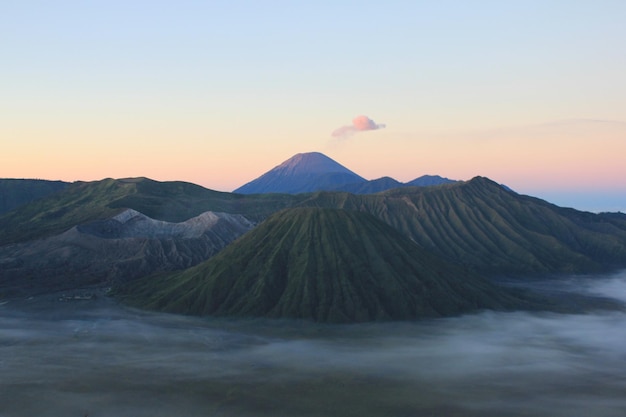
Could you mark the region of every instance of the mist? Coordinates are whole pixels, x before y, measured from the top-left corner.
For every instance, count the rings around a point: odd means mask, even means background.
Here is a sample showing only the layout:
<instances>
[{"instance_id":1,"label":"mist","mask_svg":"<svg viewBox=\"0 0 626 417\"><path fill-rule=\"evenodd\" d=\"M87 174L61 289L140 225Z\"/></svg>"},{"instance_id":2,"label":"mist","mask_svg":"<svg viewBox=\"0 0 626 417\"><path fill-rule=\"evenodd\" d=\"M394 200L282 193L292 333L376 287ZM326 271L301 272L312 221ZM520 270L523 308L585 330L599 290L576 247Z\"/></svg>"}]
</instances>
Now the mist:
<instances>
[{"instance_id":1,"label":"mist","mask_svg":"<svg viewBox=\"0 0 626 417\"><path fill-rule=\"evenodd\" d=\"M564 416L622 416L626 410L626 314L622 311L600 310L579 314L486 312L453 318L411 322L346 325L319 325L301 321L205 319L145 312L127 308L109 300L59 302L53 298L42 297L26 300L12 300L0 306L0 416L328 416ZM542 282L544 286L564 291L612 297L626 302L626 271L608 276L591 276Z\"/></svg>"}]
</instances>

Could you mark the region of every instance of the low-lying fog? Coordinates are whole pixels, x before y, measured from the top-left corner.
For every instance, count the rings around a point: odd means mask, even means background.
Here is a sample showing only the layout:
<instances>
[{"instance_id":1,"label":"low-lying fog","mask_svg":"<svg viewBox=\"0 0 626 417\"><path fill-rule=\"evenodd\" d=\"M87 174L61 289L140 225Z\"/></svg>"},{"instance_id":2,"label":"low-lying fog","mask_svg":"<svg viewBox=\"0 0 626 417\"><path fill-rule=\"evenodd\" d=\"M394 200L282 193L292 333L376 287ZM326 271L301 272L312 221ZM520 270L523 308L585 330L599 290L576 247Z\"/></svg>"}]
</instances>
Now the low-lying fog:
<instances>
[{"instance_id":1,"label":"low-lying fog","mask_svg":"<svg viewBox=\"0 0 626 417\"><path fill-rule=\"evenodd\" d=\"M142 312L118 305L109 300L63 302L40 299L11 301L0 306L0 416L42 417L169 416L502 416L626 416L626 313L618 311L599 311L577 315L546 313L484 313L455 318L414 322L333 326L287 321L202 319ZM615 275L554 281L549 286L607 295L626 301L626 271Z\"/></svg>"}]
</instances>

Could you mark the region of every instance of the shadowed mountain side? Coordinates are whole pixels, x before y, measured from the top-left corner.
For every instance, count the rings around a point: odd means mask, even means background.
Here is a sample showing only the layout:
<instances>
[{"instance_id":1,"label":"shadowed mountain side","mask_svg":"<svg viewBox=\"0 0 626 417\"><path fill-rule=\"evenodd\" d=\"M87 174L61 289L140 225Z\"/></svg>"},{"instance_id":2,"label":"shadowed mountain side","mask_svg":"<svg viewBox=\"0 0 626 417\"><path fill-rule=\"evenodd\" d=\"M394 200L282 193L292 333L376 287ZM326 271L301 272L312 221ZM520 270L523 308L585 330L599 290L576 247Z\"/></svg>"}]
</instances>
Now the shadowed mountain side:
<instances>
[{"instance_id":1,"label":"shadowed mountain side","mask_svg":"<svg viewBox=\"0 0 626 417\"><path fill-rule=\"evenodd\" d=\"M449 184L454 183L459 181L452 180L438 175L424 175L404 184L406 186L432 186L444 184Z\"/></svg>"},{"instance_id":2,"label":"shadowed mountain side","mask_svg":"<svg viewBox=\"0 0 626 417\"><path fill-rule=\"evenodd\" d=\"M0 179L0 215L30 202L47 196L54 193L62 190L67 187L70 183L59 181L36 180L30 179Z\"/></svg>"},{"instance_id":3,"label":"shadowed mountain side","mask_svg":"<svg viewBox=\"0 0 626 417\"><path fill-rule=\"evenodd\" d=\"M184 314L308 319L323 322L354 322L448 316L481 309L506 309L520 307L527 304L512 291L495 285L473 273L455 267L431 255L399 232L369 214L345 210L302 208L282 211L274 215L211 259L185 271L167 275L140 279L118 290L118 295L131 304L145 308Z\"/></svg>"},{"instance_id":4,"label":"shadowed mountain side","mask_svg":"<svg viewBox=\"0 0 626 417\"><path fill-rule=\"evenodd\" d=\"M481 272L490 274L515 273L577 272L598 270L626 265L626 229L621 216L607 214L602 215L561 208L539 199L510 192L487 178L477 177L470 181L434 187L396 189L374 195L359 195L323 192L316 193L300 203L301 206L343 208L371 213L437 255Z\"/></svg>"},{"instance_id":5,"label":"shadowed mountain side","mask_svg":"<svg viewBox=\"0 0 626 417\"><path fill-rule=\"evenodd\" d=\"M138 278L160 271L169 271L191 267L211 257L235 239L251 229L254 225L242 216L208 212L182 223L171 223L153 220L133 210L126 210L113 218L80 225L56 236L24 243L0 247L0 297L23 296L95 285L110 285Z\"/></svg>"},{"instance_id":6,"label":"shadowed mountain side","mask_svg":"<svg viewBox=\"0 0 626 417\"><path fill-rule=\"evenodd\" d=\"M404 184L390 177L383 177L378 179L362 182L348 184L333 188L332 191L339 191L348 192L356 194L372 194L404 186Z\"/></svg>"},{"instance_id":7,"label":"shadowed mountain side","mask_svg":"<svg viewBox=\"0 0 626 417\"><path fill-rule=\"evenodd\" d=\"M611 223L616 226L626 231L626 213L618 212L604 212L597 215L602 221ZM571 209L567 209L563 209L567 213L571 213ZM582 213L575 210L573 210L578 213Z\"/></svg>"},{"instance_id":8,"label":"shadowed mountain side","mask_svg":"<svg viewBox=\"0 0 626 417\"><path fill-rule=\"evenodd\" d=\"M273 212L293 205L294 197L289 195L269 195L247 196L210 190L194 184L182 182L159 182L144 178L130 178L126 179L107 179L99 181L74 183L63 190L40 200L29 203L0 217L0 246L55 235L66 231L74 226L98 220L106 220L129 208L133 209L155 219L171 222L181 222L208 211L225 212L235 214L242 214L252 221L259 222Z\"/></svg>"},{"instance_id":9,"label":"shadowed mountain side","mask_svg":"<svg viewBox=\"0 0 626 417\"><path fill-rule=\"evenodd\" d=\"M326 191L341 191L356 194L373 194L397 188L412 186L421 186L419 187L434 186L459 182L438 176L425 175L406 183L402 183L390 177L384 177L377 179L363 182L363 181L326 189Z\"/></svg>"}]
</instances>

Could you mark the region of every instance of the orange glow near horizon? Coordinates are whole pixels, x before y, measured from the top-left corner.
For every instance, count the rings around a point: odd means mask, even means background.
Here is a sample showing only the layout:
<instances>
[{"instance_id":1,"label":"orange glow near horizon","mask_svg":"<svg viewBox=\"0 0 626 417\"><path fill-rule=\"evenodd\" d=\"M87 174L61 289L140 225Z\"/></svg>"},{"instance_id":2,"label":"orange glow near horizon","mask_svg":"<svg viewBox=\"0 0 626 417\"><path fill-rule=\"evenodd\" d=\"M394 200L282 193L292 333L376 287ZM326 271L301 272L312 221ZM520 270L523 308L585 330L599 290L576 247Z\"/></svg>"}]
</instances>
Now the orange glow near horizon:
<instances>
[{"instance_id":1,"label":"orange glow near horizon","mask_svg":"<svg viewBox=\"0 0 626 417\"><path fill-rule=\"evenodd\" d=\"M465 181L479 174L515 188L530 190L559 189L587 189L626 190L626 165L622 162L626 151L626 129L624 124L573 122L555 126L508 129L486 132L434 134L422 133L400 134L391 128L374 132L368 132L340 142L303 135L300 143L289 142L289 138L273 138L275 147L265 146L263 140L248 140L252 132L240 136L225 131L219 140L204 139L202 134L187 130L180 135L174 135L171 129L164 132L152 131L124 135L114 132L104 132L88 141L79 140L81 132L65 132L64 138L58 141L42 140L28 132L20 132L23 139L6 144L0 160L0 178L35 178L71 181L145 176L160 181L182 180L222 191L230 191L258 177L294 154L299 152L320 151L368 180L388 175L404 183L427 173ZM107 134L118 139L105 140ZM175 136L181 136L181 140L170 140Z\"/></svg>"},{"instance_id":2,"label":"orange glow near horizon","mask_svg":"<svg viewBox=\"0 0 626 417\"><path fill-rule=\"evenodd\" d=\"M393 8L378 2L359 7L343 2L302 2L296 7L242 7L236 2L195 2L188 7L172 7L161 1L135 7L115 2L54 2L54 6L35 7L29 2L10 2L2 10L3 59L0 76L4 82L0 99L0 177L59 179L67 181L144 176L162 181L181 180L228 192L256 178L297 153L319 151L367 179L389 176L404 182L428 173L463 180L482 175L531 195L535 190L626 190L626 93L624 53L626 2L578 2L574 8L555 2L475 4L455 8L440 2L402 2Z\"/></svg>"},{"instance_id":3,"label":"orange glow near horizon","mask_svg":"<svg viewBox=\"0 0 626 417\"><path fill-rule=\"evenodd\" d=\"M368 179L389 175L401 181L408 181L424 174L440 175L454 179L467 180L477 176L485 176L502 183L527 189L602 189L626 190L626 165L622 162L626 151L626 128L620 124L613 126L600 126L596 129L580 129L576 135L571 132L577 126L571 126L543 129L513 129L490 133L459 134L440 136L421 135L395 140L391 134L380 140L385 146L381 145L372 139L359 143L359 159L347 166ZM337 157L344 161L354 160L350 153L353 149L339 149Z\"/></svg>"}]
</instances>

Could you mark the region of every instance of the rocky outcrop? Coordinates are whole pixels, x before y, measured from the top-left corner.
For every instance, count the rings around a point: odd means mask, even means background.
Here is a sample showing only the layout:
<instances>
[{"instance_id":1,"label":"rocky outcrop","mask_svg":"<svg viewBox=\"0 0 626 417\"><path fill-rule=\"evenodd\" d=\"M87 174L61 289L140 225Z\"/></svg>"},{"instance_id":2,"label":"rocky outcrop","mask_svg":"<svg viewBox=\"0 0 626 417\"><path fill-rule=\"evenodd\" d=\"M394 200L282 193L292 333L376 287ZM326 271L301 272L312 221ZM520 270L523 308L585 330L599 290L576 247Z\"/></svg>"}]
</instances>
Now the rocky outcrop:
<instances>
[{"instance_id":1,"label":"rocky outcrop","mask_svg":"<svg viewBox=\"0 0 626 417\"><path fill-rule=\"evenodd\" d=\"M93 285L112 285L161 271L171 271L191 267L211 257L231 242L252 228L254 224L241 215L207 212L181 223L171 223L152 219L134 210L129 209L111 218L73 227L60 235L28 242L0 247L0 296L25 295Z\"/></svg>"}]
</instances>

